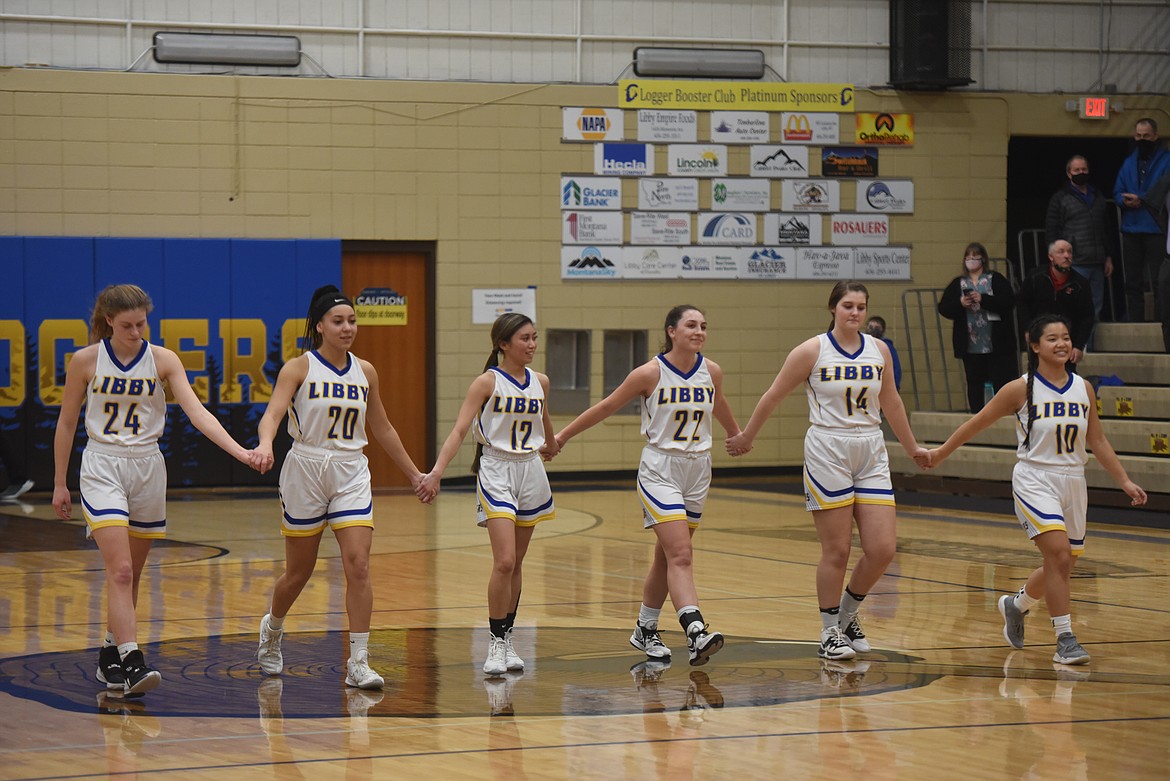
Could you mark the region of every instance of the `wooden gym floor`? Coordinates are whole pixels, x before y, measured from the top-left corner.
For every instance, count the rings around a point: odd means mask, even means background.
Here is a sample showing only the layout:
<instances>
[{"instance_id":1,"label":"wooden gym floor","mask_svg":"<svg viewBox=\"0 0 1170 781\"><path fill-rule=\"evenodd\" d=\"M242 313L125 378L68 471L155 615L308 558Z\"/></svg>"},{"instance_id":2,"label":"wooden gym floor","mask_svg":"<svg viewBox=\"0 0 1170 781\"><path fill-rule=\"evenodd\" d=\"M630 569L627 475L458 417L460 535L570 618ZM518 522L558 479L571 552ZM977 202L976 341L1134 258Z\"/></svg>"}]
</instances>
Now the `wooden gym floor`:
<instances>
[{"instance_id":1,"label":"wooden gym floor","mask_svg":"<svg viewBox=\"0 0 1170 781\"><path fill-rule=\"evenodd\" d=\"M345 690L344 590L336 546L328 534L316 573L285 625L285 675L266 679L254 662L257 625L283 561L274 494L171 493L168 539L152 552L139 600L140 643L165 680L141 700L105 697L94 679L97 642L103 630L101 559L80 524L55 521L46 495L0 506L0 714L0 779L152 778L171 779L433 778L573 779L766 777L1164 779L1170 772L1170 532L1146 524L1151 514L1092 508L1087 551L1074 575L1074 629L1094 659L1082 668L1052 664L1054 640L1042 605L1027 619L1028 647L1014 652L1003 640L995 597L1018 586L1039 560L1002 499L936 501L927 495L899 492L899 555L861 611L874 652L853 663L822 663L815 654L819 625L813 585L819 546L793 479L738 481L717 477L696 542L696 572L705 616L729 641L706 667L688 667L684 641L667 607L661 626L676 658L670 667L649 666L627 642L651 548L630 483L556 486L557 519L538 527L527 562L515 644L527 663L525 672L487 680L479 669L486 651L485 590L491 559L486 533L474 526L474 494L447 488L430 509L406 495L375 497L373 666L387 678L384 693Z\"/></svg>"}]
</instances>

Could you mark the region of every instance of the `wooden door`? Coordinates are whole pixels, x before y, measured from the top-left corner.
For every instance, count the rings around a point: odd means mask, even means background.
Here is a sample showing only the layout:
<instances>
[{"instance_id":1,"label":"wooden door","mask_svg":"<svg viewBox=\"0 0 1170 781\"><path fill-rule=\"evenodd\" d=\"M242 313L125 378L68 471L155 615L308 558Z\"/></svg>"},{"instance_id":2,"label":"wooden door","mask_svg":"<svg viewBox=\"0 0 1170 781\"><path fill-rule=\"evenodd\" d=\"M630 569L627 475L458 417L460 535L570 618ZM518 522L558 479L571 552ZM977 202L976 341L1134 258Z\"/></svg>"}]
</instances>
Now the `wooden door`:
<instances>
[{"instance_id":1,"label":"wooden door","mask_svg":"<svg viewBox=\"0 0 1170 781\"><path fill-rule=\"evenodd\" d=\"M381 397L389 417L413 461L424 473L432 464L434 377L432 353L433 323L428 255L421 252L401 252L392 250L351 250L343 247L342 270L342 292L355 300L364 289L391 289L406 299L406 325L372 325L358 320L358 333L352 349L355 354L372 363L378 373ZM366 448L374 488L409 487L410 482L373 438Z\"/></svg>"}]
</instances>

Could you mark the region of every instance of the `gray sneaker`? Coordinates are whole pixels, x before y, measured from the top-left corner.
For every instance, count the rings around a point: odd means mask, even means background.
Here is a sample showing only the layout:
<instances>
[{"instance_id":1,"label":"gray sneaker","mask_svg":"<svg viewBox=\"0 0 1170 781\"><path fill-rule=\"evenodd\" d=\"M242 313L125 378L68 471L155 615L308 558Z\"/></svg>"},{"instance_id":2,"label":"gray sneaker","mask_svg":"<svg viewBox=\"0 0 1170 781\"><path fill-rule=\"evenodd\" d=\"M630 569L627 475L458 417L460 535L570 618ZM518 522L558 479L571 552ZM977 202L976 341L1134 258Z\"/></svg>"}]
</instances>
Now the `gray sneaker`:
<instances>
[{"instance_id":1,"label":"gray sneaker","mask_svg":"<svg viewBox=\"0 0 1170 781\"><path fill-rule=\"evenodd\" d=\"M1014 605L1014 595L1004 595L998 599L998 609L1004 619L1003 635L1011 646L1018 649L1024 648L1024 617L1030 611L1021 611Z\"/></svg>"},{"instance_id":2,"label":"gray sneaker","mask_svg":"<svg viewBox=\"0 0 1170 781\"><path fill-rule=\"evenodd\" d=\"M1087 664L1090 660L1090 656L1080 644L1072 633L1062 633L1057 638L1057 649L1052 661L1060 664L1071 665Z\"/></svg>"}]
</instances>

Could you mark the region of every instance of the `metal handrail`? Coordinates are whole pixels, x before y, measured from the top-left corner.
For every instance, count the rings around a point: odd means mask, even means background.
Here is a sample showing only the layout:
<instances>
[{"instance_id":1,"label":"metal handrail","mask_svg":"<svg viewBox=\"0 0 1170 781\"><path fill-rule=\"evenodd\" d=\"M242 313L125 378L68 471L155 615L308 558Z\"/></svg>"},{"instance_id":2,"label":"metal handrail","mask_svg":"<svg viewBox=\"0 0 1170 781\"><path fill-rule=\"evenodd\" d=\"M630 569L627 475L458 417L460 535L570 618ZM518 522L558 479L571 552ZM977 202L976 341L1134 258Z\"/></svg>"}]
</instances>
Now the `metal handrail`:
<instances>
[{"instance_id":1,"label":"metal handrail","mask_svg":"<svg viewBox=\"0 0 1170 781\"><path fill-rule=\"evenodd\" d=\"M915 408L953 411L964 408L956 404L951 386L949 359L949 341L942 328L942 319L936 311L942 291L938 289L912 288L902 292L902 311L905 329L906 347L905 352L913 388ZM920 359L925 363L924 372L919 372L918 363ZM943 387L941 391L935 386L939 377ZM924 396L928 398L928 407L923 406ZM912 314L915 322L911 326ZM934 335L933 344L931 337L932 331Z\"/></svg>"}]
</instances>

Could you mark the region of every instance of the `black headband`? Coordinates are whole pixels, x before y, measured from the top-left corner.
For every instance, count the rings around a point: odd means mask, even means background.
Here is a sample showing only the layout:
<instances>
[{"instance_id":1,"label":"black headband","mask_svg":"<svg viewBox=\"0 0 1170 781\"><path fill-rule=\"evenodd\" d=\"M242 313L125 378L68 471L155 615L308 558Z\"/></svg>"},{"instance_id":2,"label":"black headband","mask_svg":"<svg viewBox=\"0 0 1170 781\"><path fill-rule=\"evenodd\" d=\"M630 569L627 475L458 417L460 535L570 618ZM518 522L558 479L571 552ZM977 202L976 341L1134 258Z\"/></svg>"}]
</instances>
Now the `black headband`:
<instances>
[{"instance_id":1,"label":"black headband","mask_svg":"<svg viewBox=\"0 0 1170 781\"><path fill-rule=\"evenodd\" d=\"M335 289L320 296L313 301L310 310L310 320L314 323L319 322L324 315L331 309L336 306L344 304L353 308L353 302Z\"/></svg>"}]
</instances>

